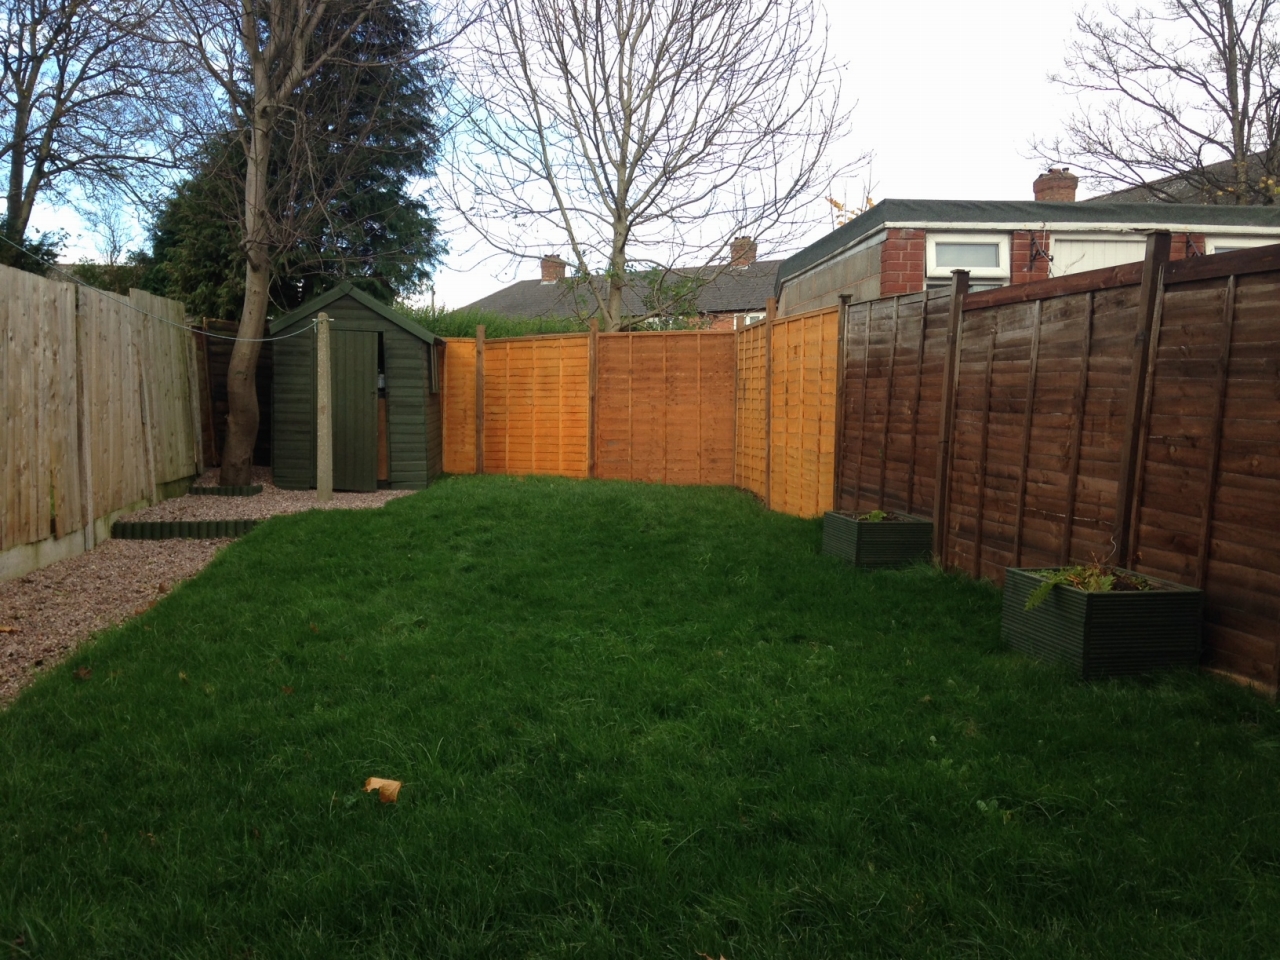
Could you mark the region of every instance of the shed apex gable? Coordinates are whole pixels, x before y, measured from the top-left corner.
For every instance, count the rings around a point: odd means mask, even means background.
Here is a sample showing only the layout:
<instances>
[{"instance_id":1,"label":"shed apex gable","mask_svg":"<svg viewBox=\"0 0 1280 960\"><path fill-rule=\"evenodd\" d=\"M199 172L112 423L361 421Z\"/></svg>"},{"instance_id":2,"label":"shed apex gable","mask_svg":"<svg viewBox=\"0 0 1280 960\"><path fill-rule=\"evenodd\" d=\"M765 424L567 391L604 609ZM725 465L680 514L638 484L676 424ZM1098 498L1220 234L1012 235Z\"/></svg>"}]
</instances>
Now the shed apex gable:
<instances>
[{"instance_id":1,"label":"shed apex gable","mask_svg":"<svg viewBox=\"0 0 1280 960\"><path fill-rule=\"evenodd\" d=\"M275 335L302 320L307 319L344 297L348 297L419 339L432 345L440 339L424 327L407 319L388 306L355 287L349 282L343 282L330 290L318 295L288 314L269 323L268 328L270 334Z\"/></svg>"}]
</instances>

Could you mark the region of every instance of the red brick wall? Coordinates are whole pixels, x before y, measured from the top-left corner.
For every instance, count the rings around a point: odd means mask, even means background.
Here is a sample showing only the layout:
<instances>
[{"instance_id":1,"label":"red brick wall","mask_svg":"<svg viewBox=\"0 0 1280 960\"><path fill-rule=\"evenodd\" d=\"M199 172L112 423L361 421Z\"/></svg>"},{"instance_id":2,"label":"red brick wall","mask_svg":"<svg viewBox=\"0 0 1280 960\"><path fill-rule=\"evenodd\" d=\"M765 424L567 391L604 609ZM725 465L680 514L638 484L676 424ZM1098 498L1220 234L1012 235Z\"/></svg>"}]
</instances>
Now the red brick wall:
<instances>
[{"instance_id":1,"label":"red brick wall","mask_svg":"<svg viewBox=\"0 0 1280 960\"><path fill-rule=\"evenodd\" d=\"M1206 254L1206 239L1204 234L1196 234L1174 233L1171 237L1171 247L1170 260L1176 260L1194 256L1202 256Z\"/></svg>"},{"instance_id":2,"label":"red brick wall","mask_svg":"<svg viewBox=\"0 0 1280 960\"><path fill-rule=\"evenodd\" d=\"M889 229L880 251L880 297L918 292L924 288L926 269L926 231L911 229ZM1010 283L1019 284L1048 279L1050 275L1050 262L1045 255L1051 246L1050 231L1017 230L1010 234ZM1205 237L1201 235L1173 234L1171 259L1205 254Z\"/></svg>"},{"instance_id":3,"label":"red brick wall","mask_svg":"<svg viewBox=\"0 0 1280 960\"><path fill-rule=\"evenodd\" d=\"M925 278L925 231L912 229L889 229L881 250L880 297L917 292L924 288Z\"/></svg>"},{"instance_id":4,"label":"red brick wall","mask_svg":"<svg viewBox=\"0 0 1280 960\"><path fill-rule=\"evenodd\" d=\"M1013 285L1048 279L1050 275L1050 262L1047 257L1050 245L1050 233L1046 231L1029 231L1021 230L1012 232L1010 244L1010 281Z\"/></svg>"}]
</instances>

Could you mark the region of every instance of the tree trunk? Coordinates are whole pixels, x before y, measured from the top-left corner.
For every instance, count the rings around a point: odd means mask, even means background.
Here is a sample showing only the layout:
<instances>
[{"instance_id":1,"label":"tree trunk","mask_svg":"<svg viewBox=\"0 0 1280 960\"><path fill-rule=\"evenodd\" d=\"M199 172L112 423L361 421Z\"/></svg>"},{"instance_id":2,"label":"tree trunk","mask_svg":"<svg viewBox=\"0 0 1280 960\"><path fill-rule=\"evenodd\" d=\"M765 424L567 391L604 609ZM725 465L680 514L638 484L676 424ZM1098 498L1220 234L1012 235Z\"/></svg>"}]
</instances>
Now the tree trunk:
<instances>
[{"instance_id":1,"label":"tree trunk","mask_svg":"<svg viewBox=\"0 0 1280 960\"><path fill-rule=\"evenodd\" d=\"M9 180L6 198L6 239L20 244L25 233L26 225L21 216L25 173L27 109L23 104L15 111L13 135L13 141L11 147Z\"/></svg>"},{"instance_id":2,"label":"tree trunk","mask_svg":"<svg viewBox=\"0 0 1280 960\"><path fill-rule=\"evenodd\" d=\"M256 391L256 371L269 301L270 261L266 200L268 161L271 139L270 122L262 108L255 112L246 172L245 215L246 278L242 316L227 373L228 423L219 481L222 485L249 485L252 481L252 461L259 423L259 409Z\"/></svg>"}]
</instances>

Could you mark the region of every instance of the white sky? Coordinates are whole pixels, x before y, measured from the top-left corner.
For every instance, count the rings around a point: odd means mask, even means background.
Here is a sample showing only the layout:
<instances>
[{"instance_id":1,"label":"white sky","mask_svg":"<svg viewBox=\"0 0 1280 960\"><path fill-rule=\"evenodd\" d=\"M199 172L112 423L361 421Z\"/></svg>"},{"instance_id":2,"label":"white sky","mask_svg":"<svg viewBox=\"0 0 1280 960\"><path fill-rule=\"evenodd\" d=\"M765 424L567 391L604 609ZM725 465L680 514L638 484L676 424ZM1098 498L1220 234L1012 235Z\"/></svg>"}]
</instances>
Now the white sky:
<instances>
[{"instance_id":1,"label":"white sky","mask_svg":"<svg viewBox=\"0 0 1280 960\"><path fill-rule=\"evenodd\" d=\"M872 198L1032 199L1031 183L1042 170L1040 163L1025 158L1031 138L1056 133L1073 104L1047 81L1047 73L1060 69L1081 1L1032 3L1003 0L917 0L871 3L827 0L832 45L846 62L845 95L857 101L847 145L849 153L873 152ZM532 279L535 268L526 263L513 271L506 257L493 256L462 228L445 221L451 252L436 273L436 302L453 308L465 305L517 279ZM44 207L37 212L37 228L64 227L73 233L66 259L95 255L95 238L67 212ZM832 229L830 207L814 205L814 227L807 243ZM856 179L835 186L836 200L861 200L863 181ZM784 254L799 248L772 250L764 246L761 256Z\"/></svg>"}]
</instances>

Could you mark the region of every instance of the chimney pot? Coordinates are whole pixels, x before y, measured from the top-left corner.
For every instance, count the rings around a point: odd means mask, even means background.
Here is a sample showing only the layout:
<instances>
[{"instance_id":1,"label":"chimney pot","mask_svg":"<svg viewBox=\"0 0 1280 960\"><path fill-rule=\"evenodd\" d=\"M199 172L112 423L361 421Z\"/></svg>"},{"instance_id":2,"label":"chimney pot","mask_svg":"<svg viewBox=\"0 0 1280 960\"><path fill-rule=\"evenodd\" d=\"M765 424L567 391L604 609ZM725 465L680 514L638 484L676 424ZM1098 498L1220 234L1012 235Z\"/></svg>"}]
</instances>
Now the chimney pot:
<instances>
[{"instance_id":1,"label":"chimney pot","mask_svg":"<svg viewBox=\"0 0 1280 960\"><path fill-rule=\"evenodd\" d=\"M730 267L748 267L757 260L757 244L751 236L739 236L732 241L730 250L731 260Z\"/></svg>"},{"instance_id":2,"label":"chimney pot","mask_svg":"<svg viewBox=\"0 0 1280 960\"><path fill-rule=\"evenodd\" d=\"M566 275L567 262L554 253L541 257L541 283L546 284L551 284L565 279Z\"/></svg>"},{"instance_id":3,"label":"chimney pot","mask_svg":"<svg viewBox=\"0 0 1280 960\"><path fill-rule=\"evenodd\" d=\"M1043 202L1075 202L1079 178L1066 167L1050 168L1047 173L1042 174L1034 181L1033 188L1035 200Z\"/></svg>"}]
</instances>

